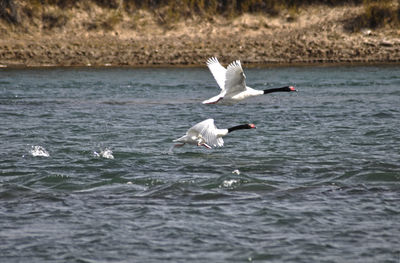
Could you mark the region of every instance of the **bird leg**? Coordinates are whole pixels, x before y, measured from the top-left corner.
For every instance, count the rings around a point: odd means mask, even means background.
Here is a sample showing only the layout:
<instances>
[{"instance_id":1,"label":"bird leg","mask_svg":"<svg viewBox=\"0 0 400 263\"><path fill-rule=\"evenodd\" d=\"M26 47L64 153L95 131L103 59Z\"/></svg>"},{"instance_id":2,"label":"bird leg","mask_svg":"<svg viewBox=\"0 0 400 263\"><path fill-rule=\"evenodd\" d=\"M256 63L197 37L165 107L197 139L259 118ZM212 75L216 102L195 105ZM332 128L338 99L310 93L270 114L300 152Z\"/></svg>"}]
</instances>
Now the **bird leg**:
<instances>
[{"instance_id":1,"label":"bird leg","mask_svg":"<svg viewBox=\"0 0 400 263\"><path fill-rule=\"evenodd\" d=\"M203 146L208 149L211 149L212 147L205 143L201 143L203 144L198 144L198 146Z\"/></svg>"}]
</instances>

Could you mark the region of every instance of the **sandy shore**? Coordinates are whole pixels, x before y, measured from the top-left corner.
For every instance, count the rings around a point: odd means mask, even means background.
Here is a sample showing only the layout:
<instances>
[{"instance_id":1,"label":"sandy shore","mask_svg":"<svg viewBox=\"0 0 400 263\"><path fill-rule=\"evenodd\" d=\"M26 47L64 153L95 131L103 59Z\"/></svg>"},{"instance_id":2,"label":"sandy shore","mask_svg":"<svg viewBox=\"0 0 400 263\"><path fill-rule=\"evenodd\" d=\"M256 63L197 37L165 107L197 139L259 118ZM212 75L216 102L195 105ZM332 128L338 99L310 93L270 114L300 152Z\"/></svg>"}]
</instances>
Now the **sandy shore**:
<instances>
[{"instance_id":1,"label":"sandy shore","mask_svg":"<svg viewBox=\"0 0 400 263\"><path fill-rule=\"evenodd\" d=\"M89 31L72 23L70 27L48 31L38 30L24 33L16 32L0 35L0 67L76 66L203 66L209 56L218 56L221 62L227 63L237 58L250 65L343 63L400 63L400 29L382 28L378 30L364 29L354 34L346 29L353 18L361 11L361 7L341 7L329 8L322 6L303 9L295 15L283 14L277 17L247 14L231 20L216 18L211 21L182 21L169 28L148 22L134 28L130 27L123 23L112 30Z\"/></svg>"}]
</instances>

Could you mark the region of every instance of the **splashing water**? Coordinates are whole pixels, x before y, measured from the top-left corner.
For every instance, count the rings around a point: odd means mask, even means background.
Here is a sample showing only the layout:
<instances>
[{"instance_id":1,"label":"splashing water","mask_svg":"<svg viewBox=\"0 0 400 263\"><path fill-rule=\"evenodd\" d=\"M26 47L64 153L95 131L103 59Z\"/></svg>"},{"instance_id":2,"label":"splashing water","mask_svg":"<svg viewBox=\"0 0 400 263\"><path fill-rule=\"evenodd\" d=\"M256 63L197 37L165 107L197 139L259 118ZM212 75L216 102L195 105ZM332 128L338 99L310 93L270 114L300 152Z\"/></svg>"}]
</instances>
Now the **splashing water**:
<instances>
[{"instance_id":1,"label":"splashing water","mask_svg":"<svg viewBox=\"0 0 400 263\"><path fill-rule=\"evenodd\" d=\"M233 185L238 183L239 181L235 179L230 179L232 180L224 180L221 186L225 188L229 188L233 186Z\"/></svg>"},{"instance_id":2,"label":"splashing water","mask_svg":"<svg viewBox=\"0 0 400 263\"><path fill-rule=\"evenodd\" d=\"M48 157L50 156L48 152L44 147L40 146L32 146L32 149L30 150L30 154L35 157L39 157L37 156L44 157Z\"/></svg>"},{"instance_id":3,"label":"splashing water","mask_svg":"<svg viewBox=\"0 0 400 263\"><path fill-rule=\"evenodd\" d=\"M94 155L96 157L102 157L108 159L114 159L113 152L109 149L105 148L107 149L100 151L100 153L97 153L95 150Z\"/></svg>"},{"instance_id":4,"label":"splashing water","mask_svg":"<svg viewBox=\"0 0 400 263\"><path fill-rule=\"evenodd\" d=\"M231 172L234 174L240 175L240 171L237 169L236 169Z\"/></svg>"}]
</instances>

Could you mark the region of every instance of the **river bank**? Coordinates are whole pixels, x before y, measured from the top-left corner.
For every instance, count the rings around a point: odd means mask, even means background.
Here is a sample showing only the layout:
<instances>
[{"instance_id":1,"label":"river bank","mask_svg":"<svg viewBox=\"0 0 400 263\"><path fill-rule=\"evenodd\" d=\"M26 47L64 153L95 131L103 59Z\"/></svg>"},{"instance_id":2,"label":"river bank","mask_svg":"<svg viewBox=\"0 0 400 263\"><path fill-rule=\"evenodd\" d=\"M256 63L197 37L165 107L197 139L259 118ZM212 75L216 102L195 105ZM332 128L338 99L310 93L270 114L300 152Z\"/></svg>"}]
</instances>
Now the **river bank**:
<instances>
[{"instance_id":1,"label":"river bank","mask_svg":"<svg viewBox=\"0 0 400 263\"><path fill-rule=\"evenodd\" d=\"M301 9L295 13L284 12L276 16L246 14L230 19L216 17L212 19L202 20L194 18L177 22L167 27L158 24L149 13L143 12L137 16L135 26L124 20L111 29L100 28L89 30L83 26L85 23L72 20L65 27L46 29L45 25L34 22L32 26L27 25L22 32L15 30L2 30L0 41L0 67L82 66L203 66L209 56L218 56L221 62L228 63L236 58L249 65L259 65L355 63L400 63L400 30L388 26L373 30L366 27L356 32L352 32L351 25L362 11L362 6L333 7L321 6L314 6Z\"/></svg>"}]
</instances>

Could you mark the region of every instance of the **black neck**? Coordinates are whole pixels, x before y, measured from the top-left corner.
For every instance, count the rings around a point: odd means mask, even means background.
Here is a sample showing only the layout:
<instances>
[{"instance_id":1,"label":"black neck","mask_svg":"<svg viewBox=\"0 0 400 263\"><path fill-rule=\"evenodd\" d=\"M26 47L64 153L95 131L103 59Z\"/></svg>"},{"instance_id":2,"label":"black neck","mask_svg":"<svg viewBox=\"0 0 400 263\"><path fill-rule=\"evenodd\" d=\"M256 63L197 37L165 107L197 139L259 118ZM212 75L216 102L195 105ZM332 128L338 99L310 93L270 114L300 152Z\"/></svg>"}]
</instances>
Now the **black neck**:
<instances>
[{"instance_id":1,"label":"black neck","mask_svg":"<svg viewBox=\"0 0 400 263\"><path fill-rule=\"evenodd\" d=\"M250 129L249 125L247 124L242 124L244 125L233 126L235 127L228 128L228 133L229 133L236 130L243 129Z\"/></svg>"},{"instance_id":2,"label":"black neck","mask_svg":"<svg viewBox=\"0 0 400 263\"><path fill-rule=\"evenodd\" d=\"M266 94L276 92L289 92L291 91L289 87L290 86L284 86L286 87L276 88L275 88L264 90L264 94Z\"/></svg>"}]
</instances>

